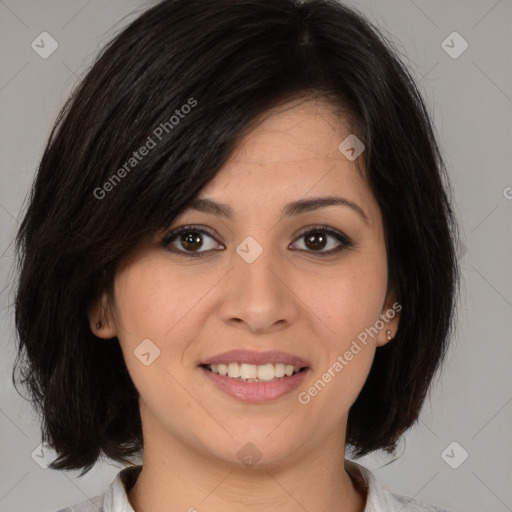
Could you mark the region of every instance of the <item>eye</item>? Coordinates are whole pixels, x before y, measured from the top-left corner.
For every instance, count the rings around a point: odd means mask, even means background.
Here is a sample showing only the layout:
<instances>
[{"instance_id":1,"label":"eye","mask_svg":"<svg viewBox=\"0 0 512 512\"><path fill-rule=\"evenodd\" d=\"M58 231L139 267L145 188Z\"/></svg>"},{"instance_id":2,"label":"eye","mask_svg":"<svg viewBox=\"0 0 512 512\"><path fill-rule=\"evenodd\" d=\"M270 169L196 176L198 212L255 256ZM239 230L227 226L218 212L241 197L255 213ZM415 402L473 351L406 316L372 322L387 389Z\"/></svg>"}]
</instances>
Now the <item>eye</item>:
<instances>
[{"instance_id":1,"label":"eye","mask_svg":"<svg viewBox=\"0 0 512 512\"><path fill-rule=\"evenodd\" d=\"M215 241L214 235L203 229L192 225L187 225L174 230L162 239L161 245L167 248L172 252L185 257L197 257L215 250L215 243L204 243L205 237L211 240ZM327 226L317 226L306 231L299 235L298 239L304 239L303 246L306 247L298 250L315 253L320 256L328 256L349 248L356 246L346 235ZM327 245L335 246L329 250L324 250ZM220 250L225 249L225 247L219 244ZM331 244L328 243L331 238Z\"/></svg>"},{"instance_id":2,"label":"eye","mask_svg":"<svg viewBox=\"0 0 512 512\"><path fill-rule=\"evenodd\" d=\"M327 226L317 226L300 234L298 239L305 239L303 244L307 249L300 249L309 252L318 253L319 256L326 256L334 254L348 248L355 247L355 244L345 235ZM329 238L333 239L338 242L338 244L334 243L334 248L324 251L325 247L329 245ZM333 245L331 241L331 246Z\"/></svg>"},{"instance_id":3,"label":"eye","mask_svg":"<svg viewBox=\"0 0 512 512\"><path fill-rule=\"evenodd\" d=\"M204 252L208 252L213 249L206 244L206 250L202 251L196 250L204 247L203 238L205 236L213 240L214 240L213 235L203 229L198 228L194 226L184 226L173 231L164 237L161 244L166 247L172 252L176 253L183 256L189 256L194 257L201 256Z\"/></svg>"}]
</instances>

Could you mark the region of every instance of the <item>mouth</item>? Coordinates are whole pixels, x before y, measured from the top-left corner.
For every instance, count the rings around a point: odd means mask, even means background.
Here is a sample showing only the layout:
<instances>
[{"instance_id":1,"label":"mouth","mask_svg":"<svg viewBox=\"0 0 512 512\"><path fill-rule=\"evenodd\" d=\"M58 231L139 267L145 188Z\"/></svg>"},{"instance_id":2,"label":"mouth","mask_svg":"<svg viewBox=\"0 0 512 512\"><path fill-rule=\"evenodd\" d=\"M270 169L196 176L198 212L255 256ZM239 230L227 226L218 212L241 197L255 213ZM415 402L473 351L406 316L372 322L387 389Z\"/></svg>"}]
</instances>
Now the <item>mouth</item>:
<instances>
[{"instance_id":1,"label":"mouth","mask_svg":"<svg viewBox=\"0 0 512 512\"><path fill-rule=\"evenodd\" d=\"M259 351L240 349L222 353L202 361L197 366L210 383L219 390L237 400L253 404L275 401L289 395L303 383L306 377L312 370L311 364L306 360L293 354L281 351Z\"/></svg>"},{"instance_id":2,"label":"mouth","mask_svg":"<svg viewBox=\"0 0 512 512\"><path fill-rule=\"evenodd\" d=\"M303 366L298 366L282 363L253 364L237 362L227 362L216 364L202 364L199 366L212 373L235 380L242 382L272 382L290 377L306 370L309 367Z\"/></svg>"}]
</instances>

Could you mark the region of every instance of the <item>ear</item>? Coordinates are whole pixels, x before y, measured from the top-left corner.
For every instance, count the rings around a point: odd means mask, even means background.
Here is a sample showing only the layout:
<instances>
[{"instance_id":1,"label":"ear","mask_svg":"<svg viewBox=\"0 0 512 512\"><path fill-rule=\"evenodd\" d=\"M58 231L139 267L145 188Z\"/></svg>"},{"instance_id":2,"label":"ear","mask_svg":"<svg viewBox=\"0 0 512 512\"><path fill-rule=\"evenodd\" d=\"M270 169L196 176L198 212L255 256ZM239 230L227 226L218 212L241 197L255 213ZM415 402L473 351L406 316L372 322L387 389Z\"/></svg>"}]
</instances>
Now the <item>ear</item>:
<instances>
[{"instance_id":1,"label":"ear","mask_svg":"<svg viewBox=\"0 0 512 512\"><path fill-rule=\"evenodd\" d=\"M115 323L113 320L113 316L110 310L107 293L105 291L101 296L92 301L88 309L88 316L90 328L92 333L99 338L110 339L116 336L117 334Z\"/></svg>"},{"instance_id":2,"label":"ear","mask_svg":"<svg viewBox=\"0 0 512 512\"><path fill-rule=\"evenodd\" d=\"M383 346L393 340L398 329L400 318L400 311L402 310L402 306L395 298L395 293L389 293L384 305L379 320L384 324L377 335L376 346Z\"/></svg>"}]
</instances>

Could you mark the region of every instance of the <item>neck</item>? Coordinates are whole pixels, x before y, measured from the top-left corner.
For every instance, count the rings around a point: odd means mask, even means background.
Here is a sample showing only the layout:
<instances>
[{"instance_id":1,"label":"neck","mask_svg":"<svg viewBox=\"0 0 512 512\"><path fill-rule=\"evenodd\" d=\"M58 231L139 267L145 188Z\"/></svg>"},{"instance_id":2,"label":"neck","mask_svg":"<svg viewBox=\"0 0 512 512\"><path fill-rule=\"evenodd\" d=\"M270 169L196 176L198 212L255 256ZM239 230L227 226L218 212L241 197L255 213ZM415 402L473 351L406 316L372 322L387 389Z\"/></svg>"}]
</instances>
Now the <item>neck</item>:
<instances>
[{"instance_id":1,"label":"neck","mask_svg":"<svg viewBox=\"0 0 512 512\"><path fill-rule=\"evenodd\" d=\"M144 439L144 461L142 470L135 484L128 494L129 501L136 512L154 512L185 511L218 512L227 510L250 512L260 512L277 509L283 512L296 512L300 510L311 512L364 512L366 498L363 493L357 490L344 468L344 442L330 438L310 456L301 456L281 464L269 464L264 467L245 467L207 456L190 445L178 441L167 432L160 431L159 425L143 419Z\"/></svg>"}]
</instances>

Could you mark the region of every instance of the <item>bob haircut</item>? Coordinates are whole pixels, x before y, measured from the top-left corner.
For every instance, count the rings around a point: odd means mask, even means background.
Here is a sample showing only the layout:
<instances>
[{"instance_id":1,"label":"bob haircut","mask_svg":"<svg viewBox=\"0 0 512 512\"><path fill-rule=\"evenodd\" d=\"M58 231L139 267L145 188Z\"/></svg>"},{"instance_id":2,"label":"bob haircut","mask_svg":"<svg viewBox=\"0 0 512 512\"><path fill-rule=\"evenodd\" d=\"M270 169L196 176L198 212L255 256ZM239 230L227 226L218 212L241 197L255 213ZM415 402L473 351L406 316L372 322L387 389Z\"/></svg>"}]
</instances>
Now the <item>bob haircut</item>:
<instances>
[{"instance_id":1,"label":"bob haircut","mask_svg":"<svg viewBox=\"0 0 512 512\"><path fill-rule=\"evenodd\" d=\"M364 178L382 211L388 260L388 285L403 308L398 331L392 342L378 348L367 382L349 412L346 439L356 458L381 448L392 455L402 434L417 420L431 382L446 353L453 326L459 271L456 255L457 227L449 200L450 185L424 102L396 49L362 15L333 0L165 0L140 15L107 44L60 111L43 154L16 239L17 285L15 301L15 323L19 340L12 378L28 386L31 401L42 417L42 438L59 454L51 469L80 469L86 474L101 455L124 464L144 450L138 393L128 373L117 338L99 341L89 329L88 306L103 292L113 293L113 280L119 263L142 238L165 230L221 168L260 115L294 97L317 96L349 116L366 148L362 156Z\"/></svg>"}]
</instances>

